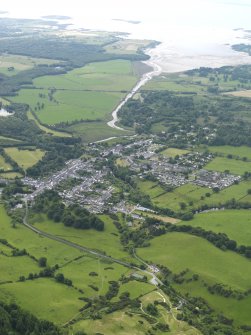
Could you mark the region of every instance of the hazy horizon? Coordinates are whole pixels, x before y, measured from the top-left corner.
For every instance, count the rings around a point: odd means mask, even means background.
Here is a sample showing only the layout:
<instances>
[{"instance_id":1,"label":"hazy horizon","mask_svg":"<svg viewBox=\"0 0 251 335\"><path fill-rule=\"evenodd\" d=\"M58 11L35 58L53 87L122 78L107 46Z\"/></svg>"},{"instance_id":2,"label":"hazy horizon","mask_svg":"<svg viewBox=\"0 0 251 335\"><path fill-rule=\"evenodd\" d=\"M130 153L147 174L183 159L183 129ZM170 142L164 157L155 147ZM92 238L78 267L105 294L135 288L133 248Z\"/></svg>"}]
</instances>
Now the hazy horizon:
<instances>
[{"instance_id":1,"label":"hazy horizon","mask_svg":"<svg viewBox=\"0 0 251 335\"><path fill-rule=\"evenodd\" d=\"M116 0L93 0L87 3L79 0L73 0L69 3L63 3L57 0L53 1L45 0L38 5L27 0L20 1L16 0L9 0L8 3L1 4L0 10L9 12L8 17L36 18L47 15L66 15L71 17L75 26L83 28L121 32L128 32L132 38L152 39L162 41L162 45L151 53L156 62L162 62L161 66L165 68L165 64L172 64L174 70L193 66L196 59L199 65L217 65L251 62L248 56L234 52L227 44L243 42L244 32L233 30L237 28L251 29L251 0L193 0L189 1L181 0L156 0L152 2L141 3L133 0L124 1ZM141 24L132 24L120 21L113 21L117 18L125 20L138 20Z\"/></svg>"}]
</instances>

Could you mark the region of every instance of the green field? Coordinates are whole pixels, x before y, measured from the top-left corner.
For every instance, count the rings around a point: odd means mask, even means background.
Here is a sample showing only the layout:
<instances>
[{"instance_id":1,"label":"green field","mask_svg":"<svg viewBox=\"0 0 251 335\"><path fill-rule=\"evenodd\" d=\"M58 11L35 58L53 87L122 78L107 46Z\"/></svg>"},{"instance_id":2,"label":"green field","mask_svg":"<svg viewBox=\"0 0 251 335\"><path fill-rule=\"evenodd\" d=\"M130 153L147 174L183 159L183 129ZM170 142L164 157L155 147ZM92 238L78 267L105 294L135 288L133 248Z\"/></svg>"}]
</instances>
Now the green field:
<instances>
[{"instance_id":1,"label":"green field","mask_svg":"<svg viewBox=\"0 0 251 335\"><path fill-rule=\"evenodd\" d=\"M188 222L188 224L194 227L201 227L206 230L211 230L215 232L226 233L229 238L237 241L238 245L251 245L251 215L250 210L226 210L222 211L218 211L199 214L195 215L194 219Z\"/></svg>"},{"instance_id":2,"label":"green field","mask_svg":"<svg viewBox=\"0 0 251 335\"><path fill-rule=\"evenodd\" d=\"M81 138L83 142L87 143L101 140L112 137L123 136L131 134L131 133L111 128L111 127L107 126L107 124L103 122L82 122L84 123L79 123L75 125L73 125L67 128L70 132L72 132L77 136Z\"/></svg>"},{"instance_id":3,"label":"green field","mask_svg":"<svg viewBox=\"0 0 251 335\"><path fill-rule=\"evenodd\" d=\"M230 159L223 157L216 157L210 162L205 166L205 169L210 170L222 172L228 170L230 173L238 175L242 175L247 171L251 172L251 162L245 162L241 160L231 159Z\"/></svg>"},{"instance_id":4,"label":"green field","mask_svg":"<svg viewBox=\"0 0 251 335\"><path fill-rule=\"evenodd\" d=\"M0 170L3 171L7 171L12 169L10 164L5 161L4 157L0 155Z\"/></svg>"},{"instance_id":5,"label":"green field","mask_svg":"<svg viewBox=\"0 0 251 335\"><path fill-rule=\"evenodd\" d=\"M5 148L5 152L21 167L25 169L26 169L34 165L40 160L42 159L45 153L45 152L39 149L33 150L24 150L16 148Z\"/></svg>"},{"instance_id":6,"label":"green field","mask_svg":"<svg viewBox=\"0 0 251 335\"><path fill-rule=\"evenodd\" d=\"M230 146L211 146L207 148L211 152L221 154L225 156L230 155L234 155L232 156L242 158L246 157L249 160L251 160L251 149L250 147L242 146L238 147Z\"/></svg>"},{"instance_id":7,"label":"green field","mask_svg":"<svg viewBox=\"0 0 251 335\"><path fill-rule=\"evenodd\" d=\"M183 155L189 153L189 151L187 150L175 148L168 148L161 152L161 154L162 154L169 157L173 157L173 158L177 156L178 155Z\"/></svg>"},{"instance_id":8,"label":"green field","mask_svg":"<svg viewBox=\"0 0 251 335\"><path fill-rule=\"evenodd\" d=\"M73 136L71 134L66 132L53 130L42 125L38 122L38 121L29 110L27 113L29 120L33 120L39 128L43 131L48 134L51 134L52 136L63 137L69 137Z\"/></svg>"},{"instance_id":9,"label":"green field","mask_svg":"<svg viewBox=\"0 0 251 335\"><path fill-rule=\"evenodd\" d=\"M34 86L38 89L24 89L20 90L18 96L12 98L12 101L17 102L29 103L32 109L42 123L52 125L62 122L69 122L77 120L109 120L109 115L124 96L126 91L130 90L136 83L137 79L130 61L122 60L114 60L112 61L92 63L81 68L75 69L66 74L40 77L34 80Z\"/></svg>"},{"instance_id":10,"label":"green field","mask_svg":"<svg viewBox=\"0 0 251 335\"><path fill-rule=\"evenodd\" d=\"M231 316L240 324L247 324L251 325L251 321L249 317L246 308L250 310L251 302L250 296L240 301L231 299L231 304L228 299L210 294L205 288L199 289L203 281L211 285L215 283L222 283L233 289L244 292L250 288L251 272L250 261L242 256L231 252L225 252L215 247L204 239L194 236L182 233L170 233L156 238L151 241L151 246L147 248L138 249L138 255L149 262L157 264L162 264L171 269L174 273L178 273L188 268L191 273L199 274L200 281L189 284L184 284L184 286L176 286L184 292L188 292L194 295L204 297L207 301L210 297L210 303L216 311L224 311L225 316ZM199 254L199 258L194 256Z\"/></svg>"},{"instance_id":11,"label":"green field","mask_svg":"<svg viewBox=\"0 0 251 335\"><path fill-rule=\"evenodd\" d=\"M116 258L126 260L130 262L132 260L129 254L123 250L123 247L120 243L118 232L112 221L109 217L104 215L100 217L105 221L105 228L103 232L99 232L95 230L79 230L64 226L63 224L54 222L47 220L39 222L35 222L35 226L43 231L48 232L55 235L58 235L71 241L89 248L103 252Z\"/></svg>"},{"instance_id":12,"label":"green field","mask_svg":"<svg viewBox=\"0 0 251 335\"><path fill-rule=\"evenodd\" d=\"M0 173L0 177L6 179L10 179L21 178L22 176L22 174L15 172L6 172L4 173Z\"/></svg>"},{"instance_id":13,"label":"green field","mask_svg":"<svg viewBox=\"0 0 251 335\"><path fill-rule=\"evenodd\" d=\"M30 69L39 64L48 64L48 65L58 62L55 60L38 58L34 58L25 56L17 55L6 54L2 54L1 56L0 54L0 73L2 73L9 76L15 75L20 72L26 70Z\"/></svg>"},{"instance_id":14,"label":"green field","mask_svg":"<svg viewBox=\"0 0 251 335\"><path fill-rule=\"evenodd\" d=\"M14 144L19 145L17 144L22 143L22 141L18 140L17 140L13 138L2 136L0 136L0 145L12 145Z\"/></svg>"},{"instance_id":15,"label":"green field","mask_svg":"<svg viewBox=\"0 0 251 335\"><path fill-rule=\"evenodd\" d=\"M48 279L40 278L42 279L30 280L28 281L1 285L0 290L0 297L4 299L5 301L14 302L35 315L40 318L49 320L61 325L77 314L79 310L84 304L81 300L77 299L82 296L78 291L71 287L58 283L53 279Z\"/></svg>"}]
</instances>

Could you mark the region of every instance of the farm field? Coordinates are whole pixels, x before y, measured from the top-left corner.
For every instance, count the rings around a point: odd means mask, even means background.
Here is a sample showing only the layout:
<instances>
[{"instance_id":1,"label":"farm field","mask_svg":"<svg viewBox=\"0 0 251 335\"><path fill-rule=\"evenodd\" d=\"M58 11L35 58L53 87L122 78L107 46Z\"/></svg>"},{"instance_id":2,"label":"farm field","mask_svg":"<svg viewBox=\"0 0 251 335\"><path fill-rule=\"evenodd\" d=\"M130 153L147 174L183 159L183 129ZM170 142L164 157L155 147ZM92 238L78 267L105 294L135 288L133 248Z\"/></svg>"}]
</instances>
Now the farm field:
<instances>
[{"instance_id":1,"label":"farm field","mask_svg":"<svg viewBox=\"0 0 251 335\"><path fill-rule=\"evenodd\" d=\"M77 314L79 310L84 304L81 300L77 299L82 296L78 291L73 288L56 282L55 279L40 278L38 279L1 285L0 290L0 296L4 301L11 302L15 302L25 309L31 312L38 317L44 319L55 322L56 324L61 325ZM39 291L39 303L34 297L38 296Z\"/></svg>"},{"instance_id":2,"label":"farm field","mask_svg":"<svg viewBox=\"0 0 251 335\"><path fill-rule=\"evenodd\" d=\"M28 103L36 114L39 120L44 124L54 125L63 122L71 122L77 120L109 120L109 115L124 96L126 91L130 90L137 83L137 78L134 73L132 63L125 60L114 60L112 61L92 63L80 68L72 70L66 74L40 77L34 80L34 86L38 89L24 89L20 90L18 96L12 98L12 102L19 102Z\"/></svg>"},{"instance_id":3,"label":"farm field","mask_svg":"<svg viewBox=\"0 0 251 335\"><path fill-rule=\"evenodd\" d=\"M109 217L105 216L101 216L101 218L105 223L105 228L103 232L99 232L94 230L79 230L67 227L60 223L56 223L48 220L39 220L39 222L34 222L35 226L43 231L48 232L52 234L57 235L75 243L92 249L97 250L104 252L108 255L112 255L116 258L122 259L129 262L132 260L129 254L123 250L123 247L120 243L118 232L112 221Z\"/></svg>"},{"instance_id":4,"label":"farm field","mask_svg":"<svg viewBox=\"0 0 251 335\"><path fill-rule=\"evenodd\" d=\"M239 160L234 159L230 159L223 157L216 157L204 167L206 168L204 169L211 170L222 172L228 170L230 173L238 175L242 175L247 171L251 171L251 162L246 162Z\"/></svg>"},{"instance_id":5,"label":"farm field","mask_svg":"<svg viewBox=\"0 0 251 335\"><path fill-rule=\"evenodd\" d=\"M246 157L249 160L251 160L251 149L250 147L242 146L238 147L230 146L209 146L208 149L210 152L215 153L221 154L225 156L229 155L233 155L234 157L238 157L242 158Z\"/></svg>"},{"instance_id":6,"label":"farm field","mask_svg":"<svg viewBox=\"0 0 251 335\"><path fill-rule=\"evenodd\" d=\"M222 211L217 211L199 214L195 215L194 219L185 223L195 227L202 227L203 229L221 233L226 233L229 238L234 240L240 245L251 245L251 215L250 210L224 210Z\"/></svg>"},{"instance_id":7,"label":"farm field","mask_svg":"<svg viewBox=\"0 0 251 335\"><path fill-rule=\"evenodd\" d=\"M5 152L21 167L25 169L26 169L34 165L40 160L42 159L45 153L41 150L40 149L30 150L24 150L16 148L5 148Z\"/></svg>"},{"instance_id":8,"label":"farm field","mask_svg":"<svg viewBox=\"0 0 251 335\"><path fill-rule=\"evenodd\" d=\"M172 192L167 192L156 182L139 180L137 184L141 192L149 195L154 205L163 208L169 208L175 211L180 210L180 203L183 202L186 204L188 209L197 208L202 205L206 204L216 206L223 204L228 201L234 198L238 201L245 202L251 202L251 197L247 193L251 186L251 181L241 181L238 185L233 185L224 189L217 193L214 192L210 189L205 187L201 187L191 183L186 184L176 188ZM209 198L206 194L210 194Z\"/></svg>"},{"instance_id":9,"label":"farm field","mask_svg":"<svg viewBox=\"0 0 251 335\"><path fill-rule=\"evenodd\" d=\"M104 295L108 291L109 285L109 281L113 280L118 281L122 275L129 275L131 271L124 267L118 264L99 259L86 255L79 259L73 261L60 268L58 272L63 273L65 277L71 279L74 285L84 291L84 297L95 297L100 295ZM96 291L90 286L97 287ZM153 287L149 285L151 288Z\"/></svg>"},{"instance_id":10,"label":"farm field","mask_svg":"<svg viewBox=\"0 0 251 335\"><path fill-rule=\"evenodd\" d=\"M221 283L236 290L243 292L250 288L251 269L249 260L239 255L232 252L226 252L222 251L203 239L198 237L182 233L171 233L152 239L150 247L137 249L138 255L149 262L165 265L175 273L179 273L185 269L189 269L189 276L194 273L199 275L199 282L193 282L188 284L194 288L192 291L186 287L187 284L176 286L185 292L188 292L193 295L203 297L207 300L210 295L206 289L199 289L202 281L210 285L217 283ZM235 319L240 323L245 324L250 324L250 320L246 308L250 309L251 300L249 296L240 301L231 299L231 305L226 297L216 297L212 295L210 301L211 306L217 311L223 311L227 317L231 315Z\"/></svg>"},{"instance_id":11,"label":"farm field","mask_svg":"<svg viewBox=\"0 0 251 335\"><path fill-rule=\"evenodd\" d=\"M10 179L21 178L22 176L22 174L15 172L3 172L5 173L0 173L0 177L6 179Z\"/></svg>"},{"instance_id":12,"label":"farm field","mask_svg":"<svg viewBox=\"0 0 251 335\"><path fill-rule=\"evenodd\" d=\"M112 137L129 135L131 133L111 128L111 127L107 126L107 124L103 122L84 122L82 123L78 123L78 124L67 127L67 130L74 133L76 136L81 137L82 141L86 143L102 140Z\"/></svg>"},{"instance_id":13,"label":"farm field","mask_svg":"<svg viewBox=\"0 0 251 335\"><path fill-rule=\"evenodd\" d=\"M187 150L175 148L168 148L161 152L161 154L162 154L169 157L173 157L173 158L178 155L183 155L187 153L189 153L189 151Z\"/></svg>"},{"instance_id":14,"label":"farm field","mask_svg":"<svg viewBox=\"0 0 251 335\"><path fill-rule=\"evenodd\" d=\"M17 55L6 54L2 54L1 56L0 54L0 73L2 73L9 76L15 75L20 72L26 70L30 69L39 64L46 64L50 65L56 63L57 61L55 60L38 58L34 58L25 56Z\"/></svg>"},{"instance_id":15,"label":"farm field","mask_svg":"<svg viewBox=\"0 0 251 335\"><path fill-rule=\"evenodd\" d=\"M53 130L42 125L38 122L38 121L29 110L27 113L29 120L33 120L39 128L43 131L48 134L51 134L52 136L63 137L69 137L73 136L71 134L66 132Z\"/></svg>"},{"instance_id":16,"label":"farm field","mask_svg":"<svg viewBox=\"0 0 251 335\"><path fill-rule=\"evenodd\" d=\"M10 244L19 249L26 249L28 253L38 258L45 256L48 261L48 265L53 266L56 264L62 265L84 254L76 249L74 249L60 243L42 237L34 233L22 225L17 225L15 229L12 227L10 218L7 214L2 204L0 207L0 215L1 219L0 226L0 234L1 238L6 239Z\"/></svg>"},{"instance_id":17,"label":"farm field","mask_svg":"<svg viewBox=\"0 0 251 335\"><path fill-rule=\"evenodd\" d=\"M11 165L5 161L4 157L0 155L0 170L2 171L6 171L11 170Z\"/></svg>"}]
</instances>

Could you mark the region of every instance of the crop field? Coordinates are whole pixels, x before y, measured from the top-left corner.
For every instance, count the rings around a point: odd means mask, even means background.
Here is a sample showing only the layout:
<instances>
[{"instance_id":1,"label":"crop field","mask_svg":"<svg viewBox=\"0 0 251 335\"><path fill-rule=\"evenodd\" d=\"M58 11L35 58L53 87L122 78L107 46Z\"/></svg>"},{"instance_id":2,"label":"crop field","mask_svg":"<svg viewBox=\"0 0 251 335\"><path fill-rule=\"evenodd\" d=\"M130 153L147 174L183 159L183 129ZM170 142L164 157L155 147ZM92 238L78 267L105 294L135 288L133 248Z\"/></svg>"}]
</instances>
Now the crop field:
<instances>
[{"instance_id":1,"label":"crop field","mask_svg":"<svg viewBox=\"0 0 251 335\"><path fill-rule=\"evenodd\" d=\"M73 136L71 134L66 132L53 130L42 125L38 122L38 121L29 110L27 113L29 120L33 120L39 128L43 131L48 134L51 134L52 136L63 137L69 137Z\"/></svg>"},{"instance_id":2,"label":"crop field","mask_svg":"<svg viewBox=\"0 0 251 335\"><path fill-rule=\"evenodd\" d=\"M5 161L4 157L0 155L0 170L3 171L7 171L12 169L10 168L12 168L10 164Z\"/></svg>"},{"instance_id":3,"label":"crop field","mask_svg":"<svg viewBox=\"0 0 251 335\"><path fill-rule=\"evenodd\" d=\"M34 58L25 56L17 55L6 54L2 54L1 56L0 54L0 73L10 76L14 75L22 71L30 69L39 64L48 64L48 65L58 62L55 60L38 58Z\"/></svg>"},{"instance_id":4,"label":"crop field","mask_svg":"<svg viewBox=\"0 0 251 335\"><path fill-rule=\"evenodd\" d=\"M103 122L84 122L82 123L78 123L78 124L67 127L67 130L74 133L77 136L81 138L83 142L87 143L106 139L112 137L129 135L131 133L123 131L111 128L112 127L107 126L107 124Z\"/></svg>"},{"instance_id":5,"label":"crop field","mask_svg":"<svg viewBox=\"0 0 251 335\"><path fill-rule=\"evenodd\" d=\"M234 96L239 97L251 98L251 90L244 90L240 91L235 91L227 94L230 94Z\"/></svg>"},{"instance_id":6,"label":"crop field","mask_svg":"<svg viewBox=\"0 0 251 335\"><path fill-rule=\"evenodd\" d=\"M211 146L207 148L210 152L220 154L225 156L230 155L234 156L232 157L237 157L241 158L241 159L245 157L249 160L251 160L251 148L246 146L235 147L233 146Z\"/></svg>"},{"instance_id":7,"label":"crop field","mask_svg":"<svg viewBox=\"0 0 251 335\"><path fill-rule=\"evenodd\" d=\"M238 175L242 175L247 171L251 171L251 162L245 162L241 160L231 159L230 159L223 157L216 157L204 167L206 168L204 169L217 171L222 172L228 170L230 173Z\"/></svg>"},{"instance_id":8,"label":"crop field","mask_svg":"<svg viewBox=\"0 0 251 335\"><path fill-rule=\"evenodd\" d=\"M5 151L19 166L25 169L34 165L40 160L42 159L45 153L45 152L39 149L33 150L24 150L16 148L6 148Z\"/></svg>"},{"instance_id":9,"label":"crop field","mask_svg":"<svg viewBox=\"0 0 251 335\"><path fill-rule=\"evenodd\" d=\"M219 297L212 295L204 288L200 290L202 280L210 285L217 283L221 283L242 292L250 288L251 272L250 261L242 256L231 252L226 252L222 251L203 239L198 237L182 233L170 233L152 240L150 247L138 249L138 255L149 262L165 265L175 273L179 273L185 269L189 269L189 273L194 273L199 275L199 282L192 282L190 285L191 290L184 284L183 289L181 285L176 286L184 292L188 292L193 295L204 297L207 300L209 296L212 307L219 311L223 311L226 316L231 316L243 324L250 324L250 320L246 308L250 309L251 300L249 296L240 301L231 299L231 303L227 298ZM242 316L239 318L240 313Z\"/></svg>"},{"instance_id":10,"label":"crop field","mask_svg":"<svg viewBox=\"0 0 251 335\"><path fill-rule=\"evenodd\" d=\"M187 153L189 153L189 151L187 150L175 148L168 148L161 152L161 154L162 154L169 157L173 157L173 158L178 155L183 155Z\"/></svg>"},{"instance_id":11,"label":"crop field","mask_svg":"<svg viewBox=\"0 0 251 335\"><path fill-rule=\"evenodd\" d=\"M194 227L201 227L206 230L210 230L215 232L226 233L229 238L234 240L240 245L251 245L251 219L250 210L225 210L221 211L217 211L199 214L195 215L194 219L186 223Z\"/></svg>"}]
</instances>

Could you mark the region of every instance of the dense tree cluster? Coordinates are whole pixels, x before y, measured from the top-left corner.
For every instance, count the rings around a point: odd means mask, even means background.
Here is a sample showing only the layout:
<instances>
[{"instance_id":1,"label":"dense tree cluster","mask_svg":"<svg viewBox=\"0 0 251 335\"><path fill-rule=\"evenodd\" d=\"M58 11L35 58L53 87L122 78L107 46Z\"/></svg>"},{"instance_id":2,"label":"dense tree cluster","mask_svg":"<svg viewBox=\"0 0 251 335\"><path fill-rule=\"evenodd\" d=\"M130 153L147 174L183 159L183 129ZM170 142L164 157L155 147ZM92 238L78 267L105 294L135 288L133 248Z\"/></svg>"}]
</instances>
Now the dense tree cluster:
<instances>
[{"instance_id":1,"label":"dense tree cluster","mask_svg":"<svg viewBox=\"0 0 251 335\"><path fill-rule=\"evenodd\" d=\"M14 304L7 305L0 301L0 330L1 334L26 335L28 334L33 335L62 335L61 331L52 323L48 321L40 320L28 312L23 310Z\"/></svg>"},{"instance_id":2,"label":"dense tree cluster","mask_svg":"<svg viewBox=\"0 0 251 335\"><path fill-rule=\"evenodd\" d=\"M84 208L77 204L73 204L66 207L63 203L61 198L57 192L53 190L46 190L45 192L37 197L34 205L33 210L38 213L47 213L48 218L56 222L62 221L65 226L72 227L79 229L95 229L99 231L104 231L104 222L97 216L89 212Z\"/></svg>"}]
</instances>

